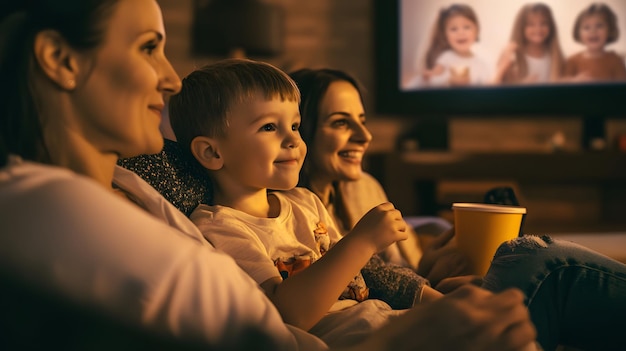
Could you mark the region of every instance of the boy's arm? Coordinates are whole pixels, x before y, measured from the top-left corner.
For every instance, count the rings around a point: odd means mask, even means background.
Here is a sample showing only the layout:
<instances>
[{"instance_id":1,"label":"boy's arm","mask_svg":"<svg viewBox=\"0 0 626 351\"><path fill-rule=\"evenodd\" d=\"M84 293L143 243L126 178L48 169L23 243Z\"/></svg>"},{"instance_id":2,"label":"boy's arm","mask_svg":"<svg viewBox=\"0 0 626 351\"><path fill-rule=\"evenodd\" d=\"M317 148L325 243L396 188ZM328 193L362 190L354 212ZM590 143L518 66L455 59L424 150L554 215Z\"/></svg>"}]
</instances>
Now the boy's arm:
<instances>
[{"instance_id":1,"label":"boy's arm","mask_svg":"<svg viewBox=\"0 0 626 351\"><path fill-rule=\"evenodd\" d=\"M280 312L286 322L307 330L320 320L338 298L350 280L357 275L373 254L379 252L395 241L407 239L406 224L402 218L401 213L395 209L391 203L384 203L373 208L359 221L351 232L338 242L316 262L306 269L282 282L280 278L272 278L263 282L261 286Z\"/></svg>"},{"instance_id":2,"label":"boy's arm","mask_svg":"<svg viewBox=\"0 0 626 351\"><path fill-rule=\"evenodd\" d=\"M347 235L323 256L308 268L285 280L278 277L270 278L260 285L278 309L286 323L296 326L302 329L307 330L317 323L339 297L349 281L354 277L377 250L374 244L370 242L362 235Z\"/></svg>"}]
</instances>

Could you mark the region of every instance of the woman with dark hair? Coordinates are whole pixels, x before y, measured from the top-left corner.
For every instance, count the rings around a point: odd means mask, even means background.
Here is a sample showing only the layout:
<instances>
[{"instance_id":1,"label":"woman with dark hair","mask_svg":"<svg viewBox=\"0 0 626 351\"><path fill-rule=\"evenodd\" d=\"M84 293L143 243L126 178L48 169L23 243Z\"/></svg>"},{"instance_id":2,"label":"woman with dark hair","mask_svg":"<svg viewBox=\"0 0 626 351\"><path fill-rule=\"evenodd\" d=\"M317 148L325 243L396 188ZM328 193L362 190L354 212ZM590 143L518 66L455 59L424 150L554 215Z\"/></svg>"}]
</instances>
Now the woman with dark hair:
<instances>
[{"instance_id":1,"label":"woman with dark hair","mask_svg":"<svg viewBox=\"0 0 626 351\"><path fill-rule=\"evenodd\" d=\"M106 320L174 339L197 342L206 347L243 349L251 339L270 348L298 349L299 336L313 348L324 347L320 341L300 331L288 329L258 287L225 255L215 252L191 223L154 190L132 173L116 166L118 158L158 152L164 146L159 127L166 97L180 91L181 81L164 54L165 34L160 7L155 0L36 0L10 4L3 2L0 14L0 80L5 88L0 97L0 274L15 286L23 285L40 294L92 312ZM96 344L101 331L95 330L86 336L74 335L76 343L93 334Z\"/></svg>"},{"instance_id":2,"label":"woman with dark hair","mask_svg":"<svg viewBox=\"0 0 626 351\"><path fill-rule=\"evenodd\" d=\"M119 158L157 153L164 145L159 126L165 98L180 91L181 83L164 54L165 33L159 4L153 0L35 0L19 2L3 2L0 6L0 80L5 88L0 95L0 270L3 297L32 296L41 308L41 320L32 308L11 308L2 315L3 335L0 339L0 349L16 340L10 347L27 348L34 339L37 347L92 348L117 328L103 330L97 327L112 324L184 342L177 346L158 342L159 347L180 348L188 342L205 349L250 350L324 350L328 347L312 335L283 323L278 312L256 284L227 255L217 252L203 237L191 221L137 175L116 165ZM496 295L477 288L467 288L430 304L419 306L377 331L355 350L410 350L423 346L429 350L467 349L518 350L536 337L520 292L513 289ZM87 333L75 334L72 327L60 331L66 343L30 331L40 331L45 321L62 322L44 314L70 311L80 321L103 318ZM131 339L119 340L124 348L139 346ZM82 319L80 311L92 311Z\"/></svg>"},{"instance_id":3,"label":"woman with dark hair","mask_svg":"<svg viewBox=\"0 0 626 351\"><path fill-rule=\"evenodd\" d=\"M365 125L366 117L362 102L362 88L357 80L343 71L328 69L311 70L304 69L292 73L291 76L297 83L302 95L301 112L303 118L300 130L303 139L309 147L309 151L300 174L299 186L307 187L318 195L334 217L340 229L346 234L370 208L388 200L384 190L378 181L362 169L362 160L372 139L372 135ZM458 252L451 241L450 224L441 218L430 217L421 219L420 226L408 225L410 233L408 240L400 242L380 254L385 261L410 267L429 280L434 286L444 277L462 275L469 271L465 257ZM424 255L417 234L423 234L420 230L428 230L428 234L442 234Z\"/></svg>"},{"instance_id":4,"label":"woman with dark hair","mask_svg":"<svg viewBox=\"0 0 626 351\"><path fill-rule=\"evenodd\" d=\"M417 273L430 279L434 286L443 292L449 291L467 282L482 281L482 287L492 291L513 287L521 289L525 294L531 317L538 331L538 341L545 350L552 350L559 344L569 345L585 349L617 349L622 346L620 331L626 324L621 318L610 318L626 312L626 266L618 262L572 243L555 240L547 236L525 236L501 245L485 277L456 277L464 269L462 256L457 255L453 239L454 231L450 230L438 238L435 246L426 249L417 267ZM302 119L300 134L309 148L301 174L301 184L316 193L334 216L339 224L349 230L369 208L387 200L382 188L376 180L362 170L362 159L372 137L365 124L366 119L359 85L354 78L342 71L330 69L303 69L290 74L300 89L301 95L300 111ZM598 321L590 330L589 320Z\"/></svg>"}]
</instances>

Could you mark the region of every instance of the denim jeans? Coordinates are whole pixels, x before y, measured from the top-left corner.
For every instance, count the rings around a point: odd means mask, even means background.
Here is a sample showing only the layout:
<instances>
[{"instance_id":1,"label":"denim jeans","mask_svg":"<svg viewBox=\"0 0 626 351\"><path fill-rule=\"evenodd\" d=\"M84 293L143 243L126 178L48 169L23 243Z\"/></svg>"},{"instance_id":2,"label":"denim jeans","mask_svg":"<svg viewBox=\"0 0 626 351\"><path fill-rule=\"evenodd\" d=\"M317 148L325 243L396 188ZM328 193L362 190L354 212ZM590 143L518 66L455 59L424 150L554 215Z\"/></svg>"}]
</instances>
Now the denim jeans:
<instances>
[{"instance_id":1,"label":"denim jeans","mask_svg":"<svg viewBox=\"0 0 626 351\"><path fill-rule=\"evenodd\" d=\"M626 350L626 265L574 243L561 240L555 240L547 236L531 236L527 235L503 244L498 248L488 272L484 279L483 287L492 291L499 291L511 287L517 287L525 293L527 306L538 332L538 341L545 350L554 350L559 344L587 350Z\"/></svg>"}]
</instances>

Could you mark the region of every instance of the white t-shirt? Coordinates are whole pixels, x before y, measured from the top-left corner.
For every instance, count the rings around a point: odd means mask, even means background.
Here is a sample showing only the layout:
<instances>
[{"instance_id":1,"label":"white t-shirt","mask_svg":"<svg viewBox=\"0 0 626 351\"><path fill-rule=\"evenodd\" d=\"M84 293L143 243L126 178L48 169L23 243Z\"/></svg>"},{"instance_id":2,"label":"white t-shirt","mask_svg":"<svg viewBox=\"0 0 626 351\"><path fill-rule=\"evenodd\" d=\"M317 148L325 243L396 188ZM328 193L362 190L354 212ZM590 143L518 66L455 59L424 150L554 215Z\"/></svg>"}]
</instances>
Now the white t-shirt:
<instances>
[{"instance_id":1,"label":"white t-shirt","mask_svg":"<svg viewBox=\"0 0 626 351\"><path fill-rule=\"evenodd\" d=\"M321 257L324 249L342 238L332 218L316 194L304 188L296 188L286 191L278 191L271 193L280 201L280 212L277 218L259 218L228 207L201 205L189 216L200 229L205 237L218 248L233 256L239 265L259 283L274 277L284 277L285 273L280 274L275 262L291 263L298 268L305 268ZM338 300L329 311L310 331L333 347L353 346L360 342L391 319L402 314L405 310L392 310L390 306L382 301L373 299L357 303L353 300ZM328 242L319 239L327 235ZM354 287L360 290L365 285Z\"/></svg>"},{"instance_id":2,"label":"white t-shirt","mask_svg":"<svg viewBox=\"0 0 626 351\"><path fill-rule=\"evenodd\" d=\"M476 54L468 57L459 55L452 50L447 50L440 55L436 60L436 64L444 67L443 73L430 78L429 84L433 86L448 86L451 74L451 70L455 69L460 70L466 67L469 71L469 79L470 85L482 85L487 84L493 79L493 73L486 61Z\"/></svg>"},{"instance_id":3,"label":"white t-shirt","mask_svg":"<svg viewBox=\"0 0 626 351\"><path fill-rule=\"evenodd\" d=\"M532 82L548 82L550 79L550 72L551 64L549 55L545 55L540 58L533 57L525 55L527 61L528 67L528 77L532 77Z\"/></svg>"},{"instance_id":4,"label":"white t-shirt","mask_svg":"<svg viewBox=\"0 0 626 351\"><path fill-rule=\"evenodd\" d=\"M320 340L300 330L285 325L276 309L256 284L228 256L218 252L209 245L190 221L135 174L120 167L116 168L115 183L139 199L151 214L120 198L91 180L65 169L28 162L12 157L8 165L0 170L0 227L3 233L0 237L0 264L2 268L23 278L38 290L55 292L73 301L91 306L117 319L161 333L203 341L212 346L228 344L241 337L247 328L252 327L271 336L283 349L327 349Z\"/></svg>"},{"instance_id":5,"label":"white t-shirt","mask_svg":"<svg viewBox=\"0 0 626 351\"><path fill-rule=\"evenodd\" d=\"M281 277L275 262L305 261L298 265L308 266L321 257L322 251L328 249L329 244L339 241L341 236L332 219L319 199L315 194L304 188L296 188L283 192L273 192L280 204L280 214L275 218L260 218L232 208L218 205L212 206L200 204L189 217L196 224L206 239L219 249L234 257L240 267L245 271L259 284L273 277ZM327 231L328 245L315 231L322 228Z\"/></svg>"}]
</instances>

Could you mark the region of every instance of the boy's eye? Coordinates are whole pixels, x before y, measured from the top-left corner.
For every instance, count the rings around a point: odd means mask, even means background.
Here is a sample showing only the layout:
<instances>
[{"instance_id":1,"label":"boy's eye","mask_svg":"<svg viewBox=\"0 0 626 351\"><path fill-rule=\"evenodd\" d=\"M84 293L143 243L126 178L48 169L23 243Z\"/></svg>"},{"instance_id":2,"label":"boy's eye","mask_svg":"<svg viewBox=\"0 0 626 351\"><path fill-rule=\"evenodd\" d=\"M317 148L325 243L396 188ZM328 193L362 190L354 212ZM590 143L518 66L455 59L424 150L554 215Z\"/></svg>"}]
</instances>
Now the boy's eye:
<instances>
[{"instance_id":1,"label":"boy's eye","mask_svg":"<svg viewBox=\"0 0 626 351\"><path fill-rule=\"evenodd\" d=\"M263 131L269 132L271 131L275 131L276 129L275 125L270 123L262 126L260 130Z\"/></svg>"},{"instance_id":2,"label":"boy's eye","mask_svg":"<svg viewBox=\"0 0 626 351\"><path fill-rule=\"evenodd\" d=\"M292 126L292 131L295 131L299 130L300 124L298 123L294 123Z\"/></svg>"}]
</instances>

